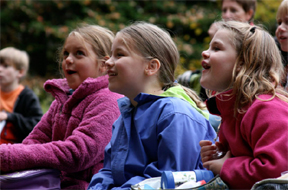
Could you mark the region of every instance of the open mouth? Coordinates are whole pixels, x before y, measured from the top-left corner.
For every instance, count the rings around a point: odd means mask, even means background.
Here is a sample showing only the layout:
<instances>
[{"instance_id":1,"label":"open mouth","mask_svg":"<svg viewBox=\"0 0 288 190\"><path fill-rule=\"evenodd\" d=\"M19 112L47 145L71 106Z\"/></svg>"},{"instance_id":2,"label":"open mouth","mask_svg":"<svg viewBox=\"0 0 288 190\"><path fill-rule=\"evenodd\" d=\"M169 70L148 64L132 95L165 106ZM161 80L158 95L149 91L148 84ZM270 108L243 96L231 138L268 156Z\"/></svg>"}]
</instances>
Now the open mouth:
<instances>
[{"instance_id":1,"label":"open mouth","mask_svg":"<svg viewBox=\"0 0 288 190\"><path fill-rule=\"evenodd\" d=\"M70 70L65 71L68 72L66 73L70 75L76 73L76 71Z\"/></svg>"},{"instance_id":2,"label":"open mouth","mask_svg":"<svg viewBox=\"0 0 288 190\"><path fill-rule=\"evenodd\" d=\"M117 76L117 74L111 71L108 71L108 76Z\"/></svg>"},{"instance_id":3,"label":"open mouth","mask_svg":"<svg viewBox=\"0 0 288 190\"><path fill-rule=\"evenodd\" d=\"M210 67L207 63L203 62L202 61L202 66L205 70L210 69Z\"/></svg>"}]
</instances>

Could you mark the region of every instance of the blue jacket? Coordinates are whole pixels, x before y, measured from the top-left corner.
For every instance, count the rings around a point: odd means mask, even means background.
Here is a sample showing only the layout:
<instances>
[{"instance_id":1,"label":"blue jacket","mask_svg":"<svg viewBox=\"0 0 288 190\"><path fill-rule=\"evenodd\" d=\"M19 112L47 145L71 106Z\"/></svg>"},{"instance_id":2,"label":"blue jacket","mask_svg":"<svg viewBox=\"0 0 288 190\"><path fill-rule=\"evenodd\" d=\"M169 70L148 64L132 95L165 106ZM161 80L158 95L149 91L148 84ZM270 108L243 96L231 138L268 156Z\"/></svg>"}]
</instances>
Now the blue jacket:
<instances>
[{"instance_id":1,"label":"blue jacket","mask_svg":"<svg viewBox=\"0 0 288 190\"><path fill-rule=\"evenodd\" d=\"M180 87L173 87L160 96L150 95L141 92L135 99L138 103L137 107L133 106L127 97L118 99L118 104L121 114L119 118L113 123L113 133L110 143L106 146L105 151L104 167L98 173L94 175L89 185L88 189L128 189L132 186L147 178L161 176L163 170L179 171L199 169L203 168L200 157L200 150L199 141L204 139L212 141L216 135L214 130L209 123L209 121L186 101L176 97L165 97L165 93L173 95L173 90L181 88L185 95L184 90ZM179 92L178 95L174 95L179 97Z\"/></svg>"}]
</instances>

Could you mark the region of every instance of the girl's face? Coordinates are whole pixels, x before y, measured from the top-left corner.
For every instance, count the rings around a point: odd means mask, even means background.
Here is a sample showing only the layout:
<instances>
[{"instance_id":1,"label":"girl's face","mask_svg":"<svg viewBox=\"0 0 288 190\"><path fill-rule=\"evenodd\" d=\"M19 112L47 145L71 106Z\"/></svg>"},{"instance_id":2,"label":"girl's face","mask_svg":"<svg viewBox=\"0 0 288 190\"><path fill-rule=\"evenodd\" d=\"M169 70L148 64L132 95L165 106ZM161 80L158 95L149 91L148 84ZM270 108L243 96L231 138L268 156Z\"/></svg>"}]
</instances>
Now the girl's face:
<instances>
[{"instance_id":1,"label":"girl's face","mask_svg":"<svg viewBox=\"0 0 288 190\"><path fill-rule=\"evenodd\" d=\"M282 52L283 51L288 52L288 15L283 15L276 21L278 22L278 26L276 30L276 36L280 44Z\"/></svg>"},{"instance_id":2,"label":"girl's face","mask_svg":"<svg viewBox=\"0 0 288 190\"><path fill-rule=\"evenodd\" d=\"M239 5L236 1L230 0L223 0L222 7L222 18L227 21L228 20L232 20L244 22L248 22L250 19L252 15L250 12L248 12L246 13L240 4Z\"/></svg>"},{"instance_id":3,"label":"girl's face","mask_svg":"<svg viewBox=\"0 0 288 190\"><path fill-rule=\"evenodd\" d=\"M105 63L108 69L109 81L109 89L114 92L122 94L126 96L132 101L140 92L144 92L145 72L144 74L146 60L140 55L133 52L129 49L127 47L123 42L121 33L117 33L112 45L112 54L110 58Z\"/></svg>"},{"instance_id":4,"label":"girl's face","mask_svg":"<svg viewBox=\"0 0 288 190\"><path fill-rule=\"evenodd\" d=\"M202 64L203 69L202 74L200 81L201 84L204 88L219 92L223 91L228 89L232 79L232 72L236 61L237 53L235 47L232 43L232 36L229 30L225 29L219 29L216 33L211 42L208 50L202 52L203 59Z\"/></svg>"},{"instance_id":5,"label":"girl's face","mask_svg":"<svg viewBox=\"0 0 288 190\"><path fill-rule=\"evenodd\" d=\"M98 56L94 52L91 45L88 43L83 41L73 34L68 36L64 45L63 51L63 55L62 68L65 76L68 82L69 87L75 90L83 81L89 77L93 78L97 78L97 77L102 75L102 71L104 67L104 62L103 65L98 60Z\"/></svg>"}]
</instances>

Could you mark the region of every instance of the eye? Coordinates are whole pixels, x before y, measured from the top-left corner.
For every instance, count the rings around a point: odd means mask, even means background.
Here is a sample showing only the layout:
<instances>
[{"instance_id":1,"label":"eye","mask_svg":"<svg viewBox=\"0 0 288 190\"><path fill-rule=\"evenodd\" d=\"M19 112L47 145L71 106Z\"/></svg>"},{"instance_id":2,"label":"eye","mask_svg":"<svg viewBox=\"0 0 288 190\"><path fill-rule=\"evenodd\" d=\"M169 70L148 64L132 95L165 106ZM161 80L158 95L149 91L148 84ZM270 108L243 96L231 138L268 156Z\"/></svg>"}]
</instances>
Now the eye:
<instances>
[{"instance_id":1,"label":"eye","mask_svg":"<svg viewBox=\"0 0 288 190\"><path fill-rule=\"evenodd\" d=\"M116 53L117 57L121 57L125 55L122 53L117 53L117 55Z\"/></svg>"},{"instance_id":2,"label":"eye","mask_svg":"<svg viewBox=\"0 0 288 190\"><path fill-rule=\"evenodd\" d=\"M236 13L237 11L237 10L232 8L231 11L232 13Z\"/></svg>"},{"instance_id":3,"label":"eye","mask_svg":"<svg viewBox=\"0 0 288 190\"><path fill-rule=\"evenodd\" d=\"M4 63L0 63L1 66L5 68L8 68L9 66L7 63L3 62Z\"/></svg>"},{"instance_id":4,"label":"eye","mask_svg":"<svg viewBox=\"0 0 288 190\"><path fill-rule=\"evenodd\" d=\"M66 51L63 52L63 57L65 58L69 56L69 53Z\"/></svg>"},{"instance_id":5,"label":"eye","mask_svg":"<svg viewBox=\"0 0 288 190\"><path fill-rule=\"evenodd\" d=\"M226 13L227 9L226 8L221 10L223 11L221 12Z\"/></svg>"},{"instance_id":6,"label":"eye","mask_svg":"<svg viewBox=\"0 0 288 190\"><path fill-rule=\"evenodd\" d=\"M81 56L84 55L85 55L83 51L79 50L76 52L76 54Z\"/></svg>"},{"instance_id":7,"label":"eye","mask_svg":"<svg viewBox=\"0 0 288 190\"><path fill-rule=\"evenodd\" d=\"M219 51L221 49L217 46L214 46L213 45L212 50L216 51Z\"/></svg>"}]
</instances>

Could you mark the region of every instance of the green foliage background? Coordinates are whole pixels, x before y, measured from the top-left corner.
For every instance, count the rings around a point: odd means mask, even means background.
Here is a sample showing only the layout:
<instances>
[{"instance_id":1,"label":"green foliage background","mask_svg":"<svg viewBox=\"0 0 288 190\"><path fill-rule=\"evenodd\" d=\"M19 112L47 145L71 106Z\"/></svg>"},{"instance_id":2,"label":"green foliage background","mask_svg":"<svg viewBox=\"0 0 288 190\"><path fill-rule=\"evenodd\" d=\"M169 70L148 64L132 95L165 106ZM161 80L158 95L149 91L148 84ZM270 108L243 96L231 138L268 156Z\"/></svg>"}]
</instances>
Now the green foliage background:
<instances>
[{"instance_id":1,"label":"green foliage background","mask_svg":"<svg viewBox=\"0 0 288 190\"><path fill-rule=\"evenodd\" d=\"M1 49L5 47L12 46L21 49L26 50L30 56L30 65L29 76L27 76L26 82L36 93L40 98L44 112L47 110L52 100L51 96L45 93L43 89L43 84L46 79L60 77L57 61L57 51L62 45L69 31L81 23L96 24L106 27L116 32L135 21L141 20L156 24L168 30L173 37L178 47L181 56L179 65L175 74L176 76L188 69L193 70L201 68L201 52L208 48L210 39L207 32L211 23L215 20L221 20L220 2L216 0L188 0L184 1L168 0L143 0L139 1L131 0L11 0L0 0L1 11L0 15L1 27ZM273 36L276 28L276 12L281 0L258 0L254 23L264 25Z\"/></svg>"}]
</instances>

